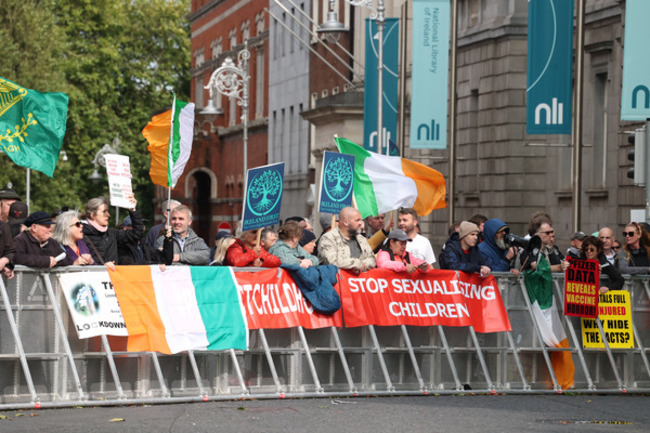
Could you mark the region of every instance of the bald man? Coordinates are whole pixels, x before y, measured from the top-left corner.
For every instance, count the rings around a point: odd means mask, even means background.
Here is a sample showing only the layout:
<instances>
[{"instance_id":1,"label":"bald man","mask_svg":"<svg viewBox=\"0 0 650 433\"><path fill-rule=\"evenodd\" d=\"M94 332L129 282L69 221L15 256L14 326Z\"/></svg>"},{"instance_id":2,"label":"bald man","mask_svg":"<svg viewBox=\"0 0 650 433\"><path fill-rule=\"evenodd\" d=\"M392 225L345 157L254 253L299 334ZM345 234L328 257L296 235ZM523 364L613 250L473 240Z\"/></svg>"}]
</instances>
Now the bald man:
<instances>
[{"instance_id":1,"label":"bald man","mask_svg":"<svg viewBox=\"0 0 650 433\"><path fill-rule=\"evenodd\" d=\"M615 264L616 251L613 250L612 247L616 240L614 233L609 227L603 227L599 232L598 238L602 241L603 245L603 253L611 265Z\"/></svg>"},{"instance_id":2,"label":"bald man","mask_svg":"<svg viewBox=\"0 0 650 433\"><path fill-rule=\"evenodd\" d=\"M366 238L361 234L363 229L364 223L358 210L351 207L347 207L341 210L337 227L324 234L319 241L318 250L318 254L319 258L323 264L332 264L342 269L350 270L358 274L376 266L376 260L372 250Z\"/></svg>"}]
</instances>

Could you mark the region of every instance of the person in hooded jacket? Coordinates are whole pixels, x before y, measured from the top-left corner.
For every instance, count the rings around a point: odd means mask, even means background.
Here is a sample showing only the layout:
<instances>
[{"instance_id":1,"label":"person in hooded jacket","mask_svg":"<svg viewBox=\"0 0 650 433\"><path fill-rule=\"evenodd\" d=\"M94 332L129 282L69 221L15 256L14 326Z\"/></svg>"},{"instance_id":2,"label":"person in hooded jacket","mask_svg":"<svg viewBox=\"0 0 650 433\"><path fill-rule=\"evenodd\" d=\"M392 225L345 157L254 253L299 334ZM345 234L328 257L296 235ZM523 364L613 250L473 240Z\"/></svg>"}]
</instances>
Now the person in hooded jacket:
<instances>
[{"instance_id":1,"label":"person in hooded jacket","mask_svg":"<svg viewBox=\"0 0 650 433\"><path fill-rule=\"evenodd\" d=\"M516 247L508 247L505 242L505 237L510 231L509 226L500 219L494 218L486 221L484 226L483 235L484 240L480 243L478 247L487 266L494 272L510 272L517 273L517 269L512 269L512 261L517 253Z\"/></svg>"},{"instance_id":2,"label":"person in hooded jacket","mask_svg":"<svg viewBox=\"0 0 650 433\"><path fill-rule=\"evenodd\" d=\"M480 231L477 225L468 221L461 222L459 232L452 234L446 242L440 255L440 268L461 271L469 273L478 273L482 276L486 276L490 274L491 270L486 264L477 245L478 239L478 235Z\"/></svg>"}]
</instances>

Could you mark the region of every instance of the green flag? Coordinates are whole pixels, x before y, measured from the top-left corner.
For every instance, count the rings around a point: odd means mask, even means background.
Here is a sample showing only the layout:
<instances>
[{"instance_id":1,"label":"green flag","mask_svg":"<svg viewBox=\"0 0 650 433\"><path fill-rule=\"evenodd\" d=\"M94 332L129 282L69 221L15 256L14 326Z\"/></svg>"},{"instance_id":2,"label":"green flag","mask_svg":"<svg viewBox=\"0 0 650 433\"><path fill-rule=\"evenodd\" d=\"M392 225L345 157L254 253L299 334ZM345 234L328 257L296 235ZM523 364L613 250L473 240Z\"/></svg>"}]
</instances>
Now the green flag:
<instances>
[{"instance_id":1,"label":"green flag","mask_svg":"<svg viewBox=\"0 0 650 433\"><path fill-rule=\"evenodd\" d=\"M24 88L10 81L0 77L0 147L12 160L15 164L40 171L52 178L55 169L66 127L68 104L68 96L64 93L43 93Z\"/></svg>"}]
</instances>

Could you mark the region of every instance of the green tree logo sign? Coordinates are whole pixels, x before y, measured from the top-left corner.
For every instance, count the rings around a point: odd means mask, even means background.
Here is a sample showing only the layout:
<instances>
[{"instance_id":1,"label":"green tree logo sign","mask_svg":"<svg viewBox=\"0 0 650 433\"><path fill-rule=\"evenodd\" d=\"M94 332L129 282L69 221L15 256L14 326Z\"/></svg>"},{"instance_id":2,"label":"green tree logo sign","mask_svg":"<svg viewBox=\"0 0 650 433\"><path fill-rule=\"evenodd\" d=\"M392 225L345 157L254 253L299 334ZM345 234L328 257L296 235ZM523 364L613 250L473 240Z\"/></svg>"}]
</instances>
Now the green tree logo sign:
<instances>
[{"instance_id":1,"label":"green tree logo sign","mask_svg":"<svg viewBox=\"0 0 650 433\"><path fill-rule=\"evenodd\" d=\"M352 191L353 168L350 162L341 156L340 158L332 158L325 167L323 177L325 186L324 190L330 199L335 202L340 202L346 199Z\"/></svg>"},{"instance_id":2,"label":"green tree logo sign","mask_svg":"<svg viewBox=\"0 0 650 433\"><path fill-rule=\"evenodd\" d=\"M247 205L249 210L256 216L261 216L269 214L276 206L282 195L282 175L276 170L266 170L257 175L252 181L249 188L247 196Z\"/></svg>"}]
</instances>

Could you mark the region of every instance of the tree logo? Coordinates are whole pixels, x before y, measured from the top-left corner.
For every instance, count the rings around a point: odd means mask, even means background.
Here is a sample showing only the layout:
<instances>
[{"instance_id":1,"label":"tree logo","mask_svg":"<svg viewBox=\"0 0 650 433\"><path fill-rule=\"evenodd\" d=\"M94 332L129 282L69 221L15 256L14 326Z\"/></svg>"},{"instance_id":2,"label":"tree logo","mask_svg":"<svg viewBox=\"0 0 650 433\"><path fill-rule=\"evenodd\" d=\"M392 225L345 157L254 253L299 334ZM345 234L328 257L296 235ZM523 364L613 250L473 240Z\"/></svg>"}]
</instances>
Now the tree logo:
<instances>
[{"instance_id":1,"label":"tree logo","mask_svg":"<svg viewBox=\"0 0 650 433\"><path fill-rule=\"evenodd\" d=\"M279 171L270 169L264 171L258 175L251 181L247 196L247 206L252 213L257 216L261 216L269 214L276 206L282 195L282 177Z\"/></svg>"},{"instance_id":2,"label":"tree logo","mask_svg":"<svg viewBox=\"0 0 650 433\"><path fill-rule=\"evenodd\" d=\"M342 157L337 158L332 158L325 167L323 176L325 187L325 192L332 201L336 202L340 202L346 199L352 191L353 168L350 162Z\"/></svg>"},{"instance_id":3,"label":"tree logo","mask_svg":"<svg viewBox=\"0 0 650 433\"><path fill-rule=\"evenodd\" d=\"M71 297L75 309L80 315L89 316L97 313L100 307L98 297L96 292L88 283L81 283L74 287L71 293Z\"/></svg>"}]
</instances>

